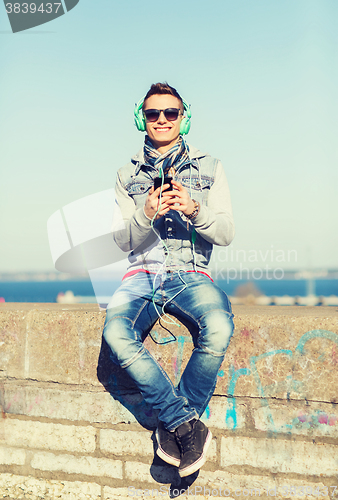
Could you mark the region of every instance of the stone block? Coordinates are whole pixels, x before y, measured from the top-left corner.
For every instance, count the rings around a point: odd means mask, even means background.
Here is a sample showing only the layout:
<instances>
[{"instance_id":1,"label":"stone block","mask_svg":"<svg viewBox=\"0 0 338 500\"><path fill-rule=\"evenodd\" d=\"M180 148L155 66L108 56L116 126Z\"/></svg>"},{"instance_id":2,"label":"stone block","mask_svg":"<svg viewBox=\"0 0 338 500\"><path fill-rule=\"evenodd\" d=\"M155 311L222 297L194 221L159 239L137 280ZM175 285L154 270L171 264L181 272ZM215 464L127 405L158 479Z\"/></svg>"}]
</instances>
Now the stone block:
<instances>
[{"instance_id":1,"label":"stone block","mask_svg":"<svg viewBox=\"0 0 338 500\"><path fill-rule=\"evenodd\" d=\"M101 385L97 377L97 371L99 354L102 341L102 334L105 316L105 312L98 311L93 313L88 312L84 314L83 313L76 315L76 320L78 335L79 363L79 375L80 383L84 384L101 386Z\"/></svg>"},{"instance_id":2,"label":"stone block","mask_svg":"<svg viewBox=\"0 0 338 500\"><path fill-rule=\"evenodd\" d=\"M212 471L201 469L200 473L196 481L192 486L207 488L212 491L212 489L219 491L218 496L222 497L228 495L232 498L238 498L242 500L246 498L260 497L267 498L291 498L295 500L328 500L327 492L332 493L332 489L327 490L325 485L316 478L312 482L311 478L303 479L291 479L284 476L278 476L257 474L235 473L218 470Z\"/></svg>"},{"instance_id":3,"label":"stone block","mask_svg":"<svg viewBox=\"0 0 338 500\"><path fill-rule=\"evenodd\" d=\"M132 486L125 488L113 488L106 486L104 487L103 500L131 500L131 498L136 498L139 500L145 500L161 498L174 498L179 495L179 499L182 500L191 500L192 498L195 500L210 500L211 498L215 498L216 495L202 495L196 494L191 495L191 493L185 494L180 488L179 486L171 486L157 484L153 484L152 487L146 488L139 488ZM233 497L221 497L225 500L233 500ZM178 495L181 490L182 493Z\"/></svg>"},{"instance_id":4,"label":"stone block","mask_svg":"<svg viewBox=\"0 0 338 500\"><path fill-rule=\"evenodd\" d=\"M5 413L38 417L45 417L55 419L64 419L73 421L100 422L108 422L113 424L124 423L140 423L148 428L156 428L157 422L157 412L144 402L143 397L139 394L128 394L117 396L119 400L115 399L109 393L99 389L80 390L65 384L56 386L52 384L35 382L20 384L16 381L3 381L0 393L0 403Z\"/></svg>"},{"instance_id":5,"label":"stone block","mask_svg":"<svg viewBox=\"0 0 338 500\"><path fill-rule=\"evenodd\" d=\"M131 498L130 493L130 489L128 493L128 488L113 488L108 486L104 486L103 489L103 499L101 500L130 500ZM139 496L141 497L136 497L141 499L143 497ZM149 495L148 498L149 500Z\"/></svg>"},{"instance_id":6,"label":"stone block","mask_svg":"<svg viewBox=\"0 0 338 500\"><path fill-rule=\"evenodd\" d=\"M50 453L35 453L32 458L31 465L32 468L46 471L62 471L69 474L83 474L89 476L105 477L122 479L122 462L117 460L111 460L104 458L96 458L89 456L76 456L61 454L62 455L57 455Z\"/></svg>"},{"instance_id":7,"label":"stone block","mask_svg":"<svg viewBox=\"0 0 338 500\"><path fill-rule=\"evenodd\" d=\"M25 461L25 451L20 449L5 447L0 447L0 464L7 465L24 465Z\"/></svg>"},{"instance_id":8,"label":"stone block","mask_svg":"<svg viewBox=\"0 0 338 500\"><path fill-rule=\"evenodd\" d=\"M22 379L25 378L25 358L26 336L26 314L25 314L19 310L0 310L0 377L14 377Z\"/></svg>"},{"instance_id":9,"label":"stone block","mask_svg":"<svg viewBox=\"0 0 338 500\"><path fill-rule=\"evenodd\" d=\"M29 500L54 500L58 499L65 500L101 500L101 486L94 483L62 481L39 479L34 477L9 474L0 474L0 496L7 499L20 500L25 500L29 498Z\"/></svg>"},{"instance_id":10,"label":"stone block","mask_svg":"<svg viewBox=\"0 0 338 500\"><path fill-rule=\"evenodd\" d=\"M12 381L2 379L0 382L0 404L3 414L9 413L20 414L24 414L25 410L25 389L24 385L16 380Z\"/></svg>"},{"instance_id":11,"label":"stone block","mask_svg":"<svg viewBox=\"0 0 338 500\"><path fill-rule=\"evenodd\" d=\"M154 456L154 443L151 438L152 434L149 432L140 432L127 430L125 431L118 431L110 429L100 429L100 448L102 452L117 455L131 454L132 455L147 455Z\"/></svg>"},{"instance_id":12,"label":"stone block","mask_svg":"<svg viewBox=\"0 0 338 500\"><path fill-rule=\"evenodd\" d=\"M263 307L234 306L236 328L224 361L220 369L215 394L239 397L253 397L338 402L335 388L338 383L338 320L329 307ZM69 384L86 384L101 387L97 374L97 367L100 351L104 313L90 306L32 305L17 311L6 304L1 307L2 342L0 350L3 354L3 375ZM145 344L176 385L179 380L192 349L191 335L185 326L170 325L169 329L177 338L177 342L157 346L149 337ZM168 324L155 323L152 334L158 342L167 342L171 337L168 332Z\"/></svg>"},{"instance_id":13,"label":"stone block","mask_svg":"<svg viewBox=\"0 0 338 500\"><path fill-rule=\"evenodd\" d=\"M151 469L142 480L142 468L139 468L139 483L149 483L145 486L135 486L136 482L128 488L118 488L104 487L104 500L124 500L132 497L144 499L169 496L169 490L183 491L178 498L187 500L192 498L201 499L209 499L217 497L227 499L239 498L241 500L255 497L272 498L292 498L296 500L328 500L328 493L332 495L334 489L326 486L320 481L303 480L272 476L229 473L221 470L209 471L202 468L194 482L187 487L187 482L183 479L170 472L165 476L156 476L156 470Z\"/></svg>"},{"instance_id":14,"label":"stone block","mask_svg":"<svg viewBox=\"0 0 338 500\"><path fill-rule=\"evenodd\" d=\"M78 452L94 452L96 431L93 427L87 426L87 427L49 423L43 423L35 421L27 421L8 418L4 420L4 429L2 443L7 445L25 447L36 449L60 450Z\"/></svg>"},{"instance_id":15,"label":"stone block","mask_svg":"<svg viewBox=\"0 0 338 500\"><path fill-rule=\"evenodd\" d=\"M129 481L147 483L153 484L162 483L172 483L176 484L180 483L180 479L177 468L169 465L160 466L158 465L151 465L138 462L127 461L125 464L125 476Z\"/></svg>"},{"instance_id":16,"label":"stone block","mask_svg":"<svg viewBox=\"0 0 338 500\"><path fill-rule=\"evenodd\" d=\"M264 397L274 397L282 399L310 399L328 402L337 402L337 396L335 391L338 381L338 320L328 308L264 307L239 307L235 308L235 331L220 371L215 394L231 394L237 396Z\"/></svg>"},{"instance_id":17,"label":"stone block","mask_svg":"<svg viewBox=\"0 0 338 500\"><path fill-rule=\"evenodd\" d=\"M99 349L99 342L94 355L90 347L86 343L84 335L88 330L88 324L92 325L92 341L99 341L96 337L99 333L97 325L103 323L99 313L87 313L83 311L31 310L29 314L28 335L28 348L26 354L26 364L28 368L29 378L45 381L52 381L61 383L82 384L84 380L94 385L99 385L96 374L97 361ZM88 348L91 353L88 355Z\"/></svg>"},{"instance_id":18,"label":"stone block","mask_svg":"<svg viewBox=\"0 0 338 500\"><path fill-rule=\"evenodd\" d=\"M201 419L209 428L226 429L240 429L245 427L247 406L246 403L240 401L236 398L212 397L205 411L201 417Z\"/></svg>"},{"instance_id":19,"label":"stone block","mask_svg":"<svg viewBox=\"0 0 338 500\"><path fill-rule=\"evenodd\" d=\"M221 466L226 467L237 465L242 466L246 465L257 468L262 468L272 473L290 473L301 474L311 476L321 475L328 476L335 476L338 472L338 446L330 444L308 442L279 439L253 438L236 436L238 437L222 437L221 448Z\"/></svg>"},{"instance_id":20,"label":"stone block","mask_svg":"<svg viewBox=\"0 0 338 500\"><path fill-rule=\"evenodd\" d=\"M269 431L316 437L321 436L327 436L333 438L338 438L338 404L290 401L282 403L271 402L269 399L266 406L258 402L252 403L253 406L252 411L255 423L255 428L262 431L269 432Z\"/></svg>"}]
</instances>

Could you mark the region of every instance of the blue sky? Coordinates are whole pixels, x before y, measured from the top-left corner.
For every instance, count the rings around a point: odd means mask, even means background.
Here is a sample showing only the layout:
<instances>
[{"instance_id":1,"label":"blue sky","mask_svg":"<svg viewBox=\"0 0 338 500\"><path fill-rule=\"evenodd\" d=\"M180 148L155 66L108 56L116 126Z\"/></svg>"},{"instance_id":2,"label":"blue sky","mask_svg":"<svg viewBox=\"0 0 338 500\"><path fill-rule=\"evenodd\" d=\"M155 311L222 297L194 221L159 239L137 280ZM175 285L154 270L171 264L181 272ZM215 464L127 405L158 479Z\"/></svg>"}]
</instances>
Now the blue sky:
<instances>
[{"instance_id":1,"label":"blue sky","mask_svg":"<svg viewBox=\"0 0 338 500\"><path fill-rule=\"evenodd\" d=\"M1 172L0 197L0 272L53 270L53 263L48 245L47 220L52 214L71 202L113 187L117 170L143 145L143 135L133 126L133 106L147 91L151 83L166 80L191 104L192 125L187 142L222 160L229 182L236 226L236 236L231 248L248 252L293 251L291 261L282 263L285 268L307 267L338 268L337 194L338 36L337 30L338 6L336 0L286 0L279 2L264 0L171 1L167 2L131 0L127 2L80 0L79 4L67 14L49 23L12 35L4 6L0 4L0 130Z\"/></svg>"}]
</instances>

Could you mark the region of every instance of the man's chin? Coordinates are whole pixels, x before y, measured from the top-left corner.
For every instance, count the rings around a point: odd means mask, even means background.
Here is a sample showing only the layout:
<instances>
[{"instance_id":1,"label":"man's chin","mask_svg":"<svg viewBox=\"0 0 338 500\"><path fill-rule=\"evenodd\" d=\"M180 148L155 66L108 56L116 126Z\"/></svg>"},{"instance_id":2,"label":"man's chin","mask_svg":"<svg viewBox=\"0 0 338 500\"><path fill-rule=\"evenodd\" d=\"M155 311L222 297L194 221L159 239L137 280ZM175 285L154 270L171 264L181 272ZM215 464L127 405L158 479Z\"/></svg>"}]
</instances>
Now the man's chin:
<instances>
[{"instance_id":1,"label":"man's chin","mask_svg":"<svg viewBox=\"0 0 338 500\"><path fill-rule=\"evenodd\" d=\"M174 137L166 137L162 136L160 137L155 137L152 139L151 139L153 143L155 143L158 147L162 147L166 146L173 145L178 141L179 137L180 136Z\"/></svg>"}]
</instances>

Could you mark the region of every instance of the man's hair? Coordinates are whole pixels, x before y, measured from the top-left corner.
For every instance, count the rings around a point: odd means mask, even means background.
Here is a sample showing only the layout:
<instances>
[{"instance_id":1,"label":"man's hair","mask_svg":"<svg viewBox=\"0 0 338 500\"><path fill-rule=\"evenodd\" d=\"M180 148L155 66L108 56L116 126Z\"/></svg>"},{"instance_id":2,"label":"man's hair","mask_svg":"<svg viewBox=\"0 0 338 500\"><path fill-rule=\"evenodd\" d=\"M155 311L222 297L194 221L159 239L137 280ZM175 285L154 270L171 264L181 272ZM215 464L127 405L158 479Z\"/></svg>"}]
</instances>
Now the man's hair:
<instances>
[{"instance_id":1,"label":"man's hair","mask_svg":"<svg viewBox=\"0 0 338 500\"><path fill-rule=\"evenodd\" d=\"M158 94L169 94L179 99L181 106L182 111L184 111L183 101L181 97L175 88L171 87L167 82L163 82L165 83L160 83L152 84L144 99L142 109L144 109L144 106L145 102L150 96Z\"/></svg>"}]
</instances>

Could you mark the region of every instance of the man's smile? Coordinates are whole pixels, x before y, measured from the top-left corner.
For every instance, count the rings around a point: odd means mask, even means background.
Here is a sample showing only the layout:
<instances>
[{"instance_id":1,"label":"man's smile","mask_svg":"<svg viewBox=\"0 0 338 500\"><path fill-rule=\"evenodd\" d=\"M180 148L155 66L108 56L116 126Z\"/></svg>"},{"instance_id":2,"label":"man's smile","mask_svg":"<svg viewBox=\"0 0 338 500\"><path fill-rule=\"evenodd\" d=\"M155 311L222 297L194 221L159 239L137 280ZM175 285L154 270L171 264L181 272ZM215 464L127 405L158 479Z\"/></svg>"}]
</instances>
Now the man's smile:
<instances>
[{"instance_id":1,"label":"man's smile","mask_svg":"<svg viewBox=\"0 0 338 500\"><path fill-rule=\"evenodd\" d=\"M170 130L172 128L168 127L154 127L157 132L166 132Z\"/></svg>"}]
</instances>

